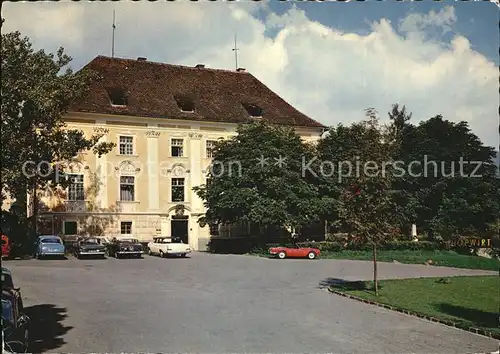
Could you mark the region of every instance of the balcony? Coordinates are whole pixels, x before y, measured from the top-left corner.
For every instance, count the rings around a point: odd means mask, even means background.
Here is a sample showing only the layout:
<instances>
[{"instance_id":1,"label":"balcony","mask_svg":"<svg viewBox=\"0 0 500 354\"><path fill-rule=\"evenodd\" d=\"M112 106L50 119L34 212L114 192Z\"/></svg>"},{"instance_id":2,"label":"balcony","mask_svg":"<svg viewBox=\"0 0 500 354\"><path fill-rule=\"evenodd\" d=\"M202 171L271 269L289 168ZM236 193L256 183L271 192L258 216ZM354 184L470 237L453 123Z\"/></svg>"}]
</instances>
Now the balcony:
<instances>
[{"instance_id":1,"label":"balcony","mask_svg":"<svg viewBox=\"0 0 500 354\"><path fill-rule=\"evenodd\" d=\"M65 201L64 204L64 211L70 213L83 213L88 212L88 207L87 205L88 201Z\"/></svg>"}]
</instances>

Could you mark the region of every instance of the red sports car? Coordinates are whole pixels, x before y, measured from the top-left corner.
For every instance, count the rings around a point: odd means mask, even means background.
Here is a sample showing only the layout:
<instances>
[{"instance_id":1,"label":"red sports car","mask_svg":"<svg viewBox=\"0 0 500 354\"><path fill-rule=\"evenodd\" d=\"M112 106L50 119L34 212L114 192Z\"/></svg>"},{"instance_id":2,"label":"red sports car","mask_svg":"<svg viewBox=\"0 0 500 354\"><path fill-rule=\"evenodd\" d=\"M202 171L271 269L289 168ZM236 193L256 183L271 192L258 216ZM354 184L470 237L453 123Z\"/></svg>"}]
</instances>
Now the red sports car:
<instances>
[{"instance_id":1,"label":"red sports car","mask_svg":"<svg viewBox=\"0 0 500 354\"><path fill-rule=\"evenodd\" d=\"M297 245L289 245L291 246L279 247L273 247L269 249L269 253L279 258L280 259L284 259L288 257L293 258L303 258L307 257L309 259L314 259L320 256L320 249L305 247L301 247Z\"/></svg>"}]
</instances>

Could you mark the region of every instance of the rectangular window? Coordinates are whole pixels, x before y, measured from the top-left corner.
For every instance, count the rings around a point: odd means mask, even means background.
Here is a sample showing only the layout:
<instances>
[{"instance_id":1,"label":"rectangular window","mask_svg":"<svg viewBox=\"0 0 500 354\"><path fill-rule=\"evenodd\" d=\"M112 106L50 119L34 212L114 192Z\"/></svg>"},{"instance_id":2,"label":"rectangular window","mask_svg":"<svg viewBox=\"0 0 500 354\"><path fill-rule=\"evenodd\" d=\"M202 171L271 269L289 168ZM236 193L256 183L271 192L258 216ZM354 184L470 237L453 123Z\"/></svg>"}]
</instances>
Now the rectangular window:
<instances>
[{"instance_id":1,"label":"rectangular window","mask_svg":"<svg viewBox=\"0 0 500 354\"><path fill-rule=\"evenodd\" d=\"M120 176L120 201L134 201L135 199L135 180L134 176Z\"/></svg>"},{"instance_id":2,"label":"rectangular window","mask_svg":"<svg viewBox=\"0 0 500 354\"><path fill-rule=\"evenodd\" d=\"M120 224L120 233L123 234L132 234L132 222L128 221L122 221Z\"/></svg>"},{"instance_id":3,"label":"rectangular window","mask_svg":"<svg viewBox=\"0 0 500 354\"><path fill-rule=\"evenodd\" d=\"M77 233L77 222L75 221L65 221L64 224L64 234L67 235L76 235Z\"/></svg>"},{"instance_id":4,"label":"rectangular window","mask_svg":"<svg viewBox=\"0 0 500 354\"><path fill-rule=\"evenodd\" d=\"M127 136L120 136L119 139L119 151L120 155L133 155L134 151L133 146L133 137Z\"/></svg>"},{"instance_id":5,"label":"rectangular window","mask_svg":"<svg viewBox=\"0 0 500 354\"><path fill-rule=\"evenodd\" d=\"M84 175L82 174L69 174L68 177L69 181L68 190L68 200L73 201L83 201L84 199Z\"/></svg>"},{"instance_id":6,"label":"rectangular window","mask_svg":"<svg viewBox=\"0 0 500 354\"><path fill-rule=\"evenodd\" d=\"M209 158L213 158L213 151L216 142L212 140L207 140L206 143L206 157Z\"/></svg>"},{"instance_id":7,"label":"rectangular window","mask_svg":"<svg viewBox=\"0 0 500 354\"><path fill-rule=\"evenodd\" d=\"M171 156L174 157L183 157L183 139L172 139L171 144Z\"/></svg>"},{"instance_id":8,"label":"rectangular window","mask_svg":"<svg viewBox=\"0 0 500 354\"><path fill-rule=\"evenodd\" d=\"M172 202L183 202L185 197L184 194L184 178L172 178L171 185Z\"/></svg>"}]
</instances>

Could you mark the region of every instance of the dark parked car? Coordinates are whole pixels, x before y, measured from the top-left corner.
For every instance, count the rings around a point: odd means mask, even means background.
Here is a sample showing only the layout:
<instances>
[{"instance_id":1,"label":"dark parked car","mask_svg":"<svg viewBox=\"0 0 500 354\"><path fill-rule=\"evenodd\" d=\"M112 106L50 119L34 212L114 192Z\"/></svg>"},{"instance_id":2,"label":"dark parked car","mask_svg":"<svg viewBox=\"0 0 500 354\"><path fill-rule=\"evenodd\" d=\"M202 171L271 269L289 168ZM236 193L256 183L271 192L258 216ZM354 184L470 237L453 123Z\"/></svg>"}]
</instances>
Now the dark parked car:
<instances>
[{"instance_id":1,"label":"dark parked car","mask_svg":"<svg viewBox=\"0 0 500 354\"><path fill-rule=\"evenodd\" d=\"M2 267L1 278L2 286L2 290L13 291L17 292L19 296L20 307L22 307L22 299L21 292L19 287L15 288L14 284L11 271L8 268Z\"/></svg>"},{"instance_id":2,"label":"dark parked car","mask_svg":"<svg viewBox=\"0 0 500 354\"><path fill-rule=\"evenodd\" d=\"M1 298L2 306L2 326L3 338L6 349L11 352L18 353L26 352L28 348L29 338L29 330L30 318L24 314L22 303L20 300L20 294L14 290L2 289L2 294Z\"/></svg>"},{"instance_id":3,"label":"dark parked car","mask_svg":"<svg viewBox=\"0 0 500 354\"><path fill-rule=\"evenodd\" d=\"M104 245L102 245L99 238L91 237L83 237L78 239L73 251L74 255L78 258L89 257L94 257L105 258L106 248Z\"/></svg>"},{"instance_id":4,"label":"dark parked car","mask_svg":"<svg viewBox=\"0 0 500 354\"><path fill-rule=\"evenodd\" d=\"M12 276L12 274L10 270L8 268L2 267L1 277L2 285L2 289L13 289L14 287Z\"/></svg>"},{"instance_id":5,"label":"dark parked car","mask_svg":"<svg viewBox=\"0 0 500 354\"><path fill-rule=\"evenodd\" d=\"M143 253L143 246L138 240L130 238L131 239L118 239L114 238L107 246L107 254L116 258L125 257L127 256L137 258L141 258Z\"/></svg>"}]
</instances>

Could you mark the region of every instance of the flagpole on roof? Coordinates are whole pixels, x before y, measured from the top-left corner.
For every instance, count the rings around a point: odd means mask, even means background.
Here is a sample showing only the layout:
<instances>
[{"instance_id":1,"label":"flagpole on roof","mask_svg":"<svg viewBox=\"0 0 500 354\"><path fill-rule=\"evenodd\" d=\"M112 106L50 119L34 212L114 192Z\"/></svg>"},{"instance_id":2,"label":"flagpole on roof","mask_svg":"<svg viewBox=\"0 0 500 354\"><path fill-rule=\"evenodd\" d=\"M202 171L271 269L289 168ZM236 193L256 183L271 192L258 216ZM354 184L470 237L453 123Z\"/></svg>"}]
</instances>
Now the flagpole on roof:
<instances>
[{"instance_id":1,"label":"flagpole on roof","mask_svg":"<svg viewBox=\"0 0 500 354\"><path fill-rule=\"evenodd\" d=\"M236 71L238 68L238 56L237 52L239 49L237 46L237 37L235 33L234 38L234 48L231 50L235 52L235 57Z\"/></svg>"},{"instance_id":2,"label":"flagpole on roof","mask_svg":"<svg viewBox=\"0 0 500 354\"><path fill-rule=\"evenodd\" d=\"M111 54L114 59L114 51L115 33L115 27L116 29L115 20L115 10L113 10L113 14L112 31L112 52Z\"/></svg>"}]
</instances>

